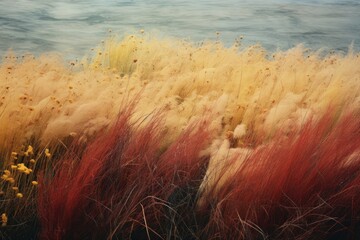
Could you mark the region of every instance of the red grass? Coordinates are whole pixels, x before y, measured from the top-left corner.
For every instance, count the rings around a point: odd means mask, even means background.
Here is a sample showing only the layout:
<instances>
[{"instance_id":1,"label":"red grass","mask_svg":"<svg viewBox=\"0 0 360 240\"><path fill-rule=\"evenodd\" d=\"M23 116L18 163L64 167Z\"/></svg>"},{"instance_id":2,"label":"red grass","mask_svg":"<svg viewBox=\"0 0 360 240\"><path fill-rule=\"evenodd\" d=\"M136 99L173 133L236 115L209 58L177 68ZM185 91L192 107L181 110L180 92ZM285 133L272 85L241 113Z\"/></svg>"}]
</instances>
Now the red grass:
<instances>
[{"instance_id":1,"label":"red grass","mask_svg":"<svg viewBox=\"0 0 360 240\"><path fill-rule=\"evenodd\" d=\"M55 169L55 176L51 179L44 179L44 184L39 190L39 212L42 225L42 230L40 235L41 239L106 239L156 236L161 237L165 234L163 230L164 216L165 209L170 207L169 198L177 189L191 185L197 180L201 179L202 166L206 163L206 159L198 157L200 152L209 141L209 136L205 128L196 125L194 130L189 128L170 146L161 151L160 140L164 134L159 117L155 117L148 125L139 127L129 126L130 110L120 115L118 122L110 131L99 137L91 144L87 148L82 156L78 160L76 151L67 155Z\"/></svg>"},{"instance_id":2,"label":"red grass","mask_svg":"<svg viewBox=\"0 0 360 240\"><path fill-rule=\"evenodd\" d=\"M166 216L164 216L166 210L172 207L168 200L171 195L178 189L191 185L193 181L199 181L201 177L202 166L204 166L206 159L199 157L199 153L205 146L208 141L208 134L205 129L201 127L195 130L188 129L172 144L162 152L153 152L154 149L159 151L159 146L150 146L158 143L157 139L151 139L150 136L154 136L154 132L159 132L159 127L153 132L147 132L153 128L145 129L135 135L129 147L124 153L132 159L134 165L128 169L129 175L121 182L129 184L126 187L122 188L123 196L118 189L112 193L115 198L112 208L114 213L110 219L110 223L115 225L111 232L115 236L127 239L142 230L146 229L146 235L152 236L163 237L166 230L162 229ZM124 167L121 167L118 172L124 171ZM103 176L107 176L106 172Z\"/></svg>"},{"instance_id":3,"label":"red grass","mask_svg":"<svg viewBox=\"0 0 360 240\"><path fill-rule=\"evenodd\" d=\"M116 143L120 145L129 138L130 130L127 122L130 116L129 111L121 115L116 126L116 131L111 131L95 140L87 149L80 160L75 151L80 149L74 145L69 152L55 167L55 174L53 179L43 179L44 183L39 186L39 213L42 224L41 238L54 240L59 239L64 239L69 233L81 235L81 228L90 221L84 216L87 210L88 197L92 193L95 182L99 172L103 166L103 159L107 157Z\"/></svg>"},{"instance_id":4,"label":"red grass","mask_svg":"<svg viewBox=\"0 0 360 240\"><path fill-rule=\"evenodd\" d=\"M130 111L125 111L119 118L115 126L92 142L83 153L76 147L65 156L55 168L53 177L45 176L43 183L39 190L39 212L42 226L41 239L166 239L178 238L187 239L193 238L210 239L256 239L261 238L284 239L322 239L326 237L355 239L359 233L360 217L360 118L354 114L342 114L338 116L330 111L318 121L309 121L296 133L290 136L277 135L269 144L257 146L237 171L220 190L210 192L203 198L205 203L198 210L196 216L191 214L195 207L197 190L207 163L207 158L198 156L200 152L209 142L210 138L204 122L190 127L169 146L162 147L161 140L166 133L161 126L161 116L154 117L148 124L129 124Z\"/></svg>"},{"instance_id":5,"label":"red grass","mask_svg":"<svg viewBox=\"0 0 360 240\"><path fill-rule=\"evenodd\" d=\"M360 220L360 179L359 175L360 169L360 120L358 116L351 114L343 115L338 120L330 110L319 122L310 121L299 131L297 135L286 138L279 136L271 143L261 147L248 157L235 176L229 179L217 194L211 192L207 198L208 202L199 212L211 211L210 221L205 229L206 238L217 236L221 239L255 239L265 236L276 239L322 239L326 236L338 236L335 234L345 234L340 237L355 237L350 231L358 231ZM353 160L348 161L351 155Z\"/></svg>"}]
</instances>

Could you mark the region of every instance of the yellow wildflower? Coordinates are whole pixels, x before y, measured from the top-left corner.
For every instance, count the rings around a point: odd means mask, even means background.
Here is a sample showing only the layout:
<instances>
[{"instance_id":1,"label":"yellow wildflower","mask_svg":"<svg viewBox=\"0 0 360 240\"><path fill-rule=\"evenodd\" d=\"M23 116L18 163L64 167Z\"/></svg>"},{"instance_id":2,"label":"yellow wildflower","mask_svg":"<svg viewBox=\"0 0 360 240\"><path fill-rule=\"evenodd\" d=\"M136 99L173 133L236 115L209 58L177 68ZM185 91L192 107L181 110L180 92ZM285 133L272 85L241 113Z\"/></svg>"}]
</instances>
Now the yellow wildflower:
<instances>
[{"instance_id":1,"label":"yellow wildflower","mask_svg":"<svg viewBox=\"0 0 360 240\"><path fill-rule=\"evenodd\" d=\"M11 169L17 169L17 166L15 165L11 165Z\"/></svg>"},{"instance_id":2,"label":"yellow wildflower","mask_svg":"<svg viewBox=\"0 0 360 240\"><path fill-rule=\"evenodd\" d=\"M12 175L11 174L9 170L4 170L4 174L8 175Z\"/></svg>"},{"instance_id":3,"label":"yellow wildflower","mask_svg":"<svg viewBox=\"0 0 360 240\"><path fill-rule=\"evenodd\" d=\"M18 166L17 167L18 171L23 172L25 172L27 168L24 164L25 163L20 163L16 165Z\"/></svg>"},{"instance_id":4,"label":"yellow wildflower","mask_svg":"<svg viewBox=\"0 0 360 240\"><path fill-rule=\"evenodd\" d=\"M23 154L26 156L33 155L33 147L30 145L29 144L27 151Z\"/></svg>"},{"instance_id":5,"label":"yellow wildflower","mask_svg":"<svg viewBox=\"0 0 360 240\"><path fill-rule=\"evenodd\" d=\"M7 213L2 213L1 218L2 227L6 226L7 222L8 222L8 218L6 214Z\"/></svg>"},{"instance_id":6,"label":"yellow wildflower","mask_svg":"<svg viewBox=\"0 0 360 240\"><path fill-rule=\"evenodd\" d=\"M48 148L46 148L45 151L45 156L48 158L52 157L51 156L51 154Z\"/></svg>"},{"instance_id":7,"label":"yellow wildflower","mask_svg":"<svg viewBox=\"0 0 360 240\"><path fill-rule=\"evenodd\" d=\"M37 184L38 186L38 182L36 181L32 181L32 183L31 181L32 185L36 186Z\"/></svg>"},{"instance_id":8,"label":"yellow wildflower","mask_svg":"<svg viewBox=\"0 0 360 240\"><path fill-rule=\"evenodd\" d=\"M12 151L11 156L13 159L17 159L18 152L17 154L17 152L13 152Z\"/></svg>"},{"instance_id":9,"label":"yellow wildflower","mask_svg":"<svg viewBox=\"0 0 360 240\"><path fill-rule=\"evenodd\" d=\"M30 159L30 163L34 164L36 161L34 159Z\"/></svg>"},{"instance_id":10,"label":"yellow wildflower","mask_svg":"<svg viewBox=\"0 0 360 240\"><path fill-rule=\"evenodd\" d=\"M5 180L11 183L14 183L15 182L14 178L10 177L12 178L8 178Z\"/></svg>"},{"instance_id":11,"label":"yellow wildflower","mask_svg":"<svg viewBox=\"0 0 360 240\"><path fill-rule=\"evenodd\" d=\"M23 198L23 194L21 193L17 193L16 196L18 198Z\"/></svg>"}]
</instances>

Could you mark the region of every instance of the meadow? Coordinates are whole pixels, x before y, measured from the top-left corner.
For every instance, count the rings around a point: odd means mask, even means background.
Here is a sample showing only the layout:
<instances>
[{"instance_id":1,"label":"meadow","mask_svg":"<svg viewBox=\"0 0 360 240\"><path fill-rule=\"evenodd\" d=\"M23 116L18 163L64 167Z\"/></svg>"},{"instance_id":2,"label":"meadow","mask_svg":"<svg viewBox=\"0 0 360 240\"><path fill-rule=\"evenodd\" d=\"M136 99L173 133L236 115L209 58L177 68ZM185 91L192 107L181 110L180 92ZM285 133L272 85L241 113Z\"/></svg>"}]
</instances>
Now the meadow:
<instances>
[{"instance_id":1,"label":"meadow","mask_svg":"<svg viewBox=\"0 0 360 240\"><path fill-rule=\"evenodd\" d=\"M70 61L57 54L23 55L7 52L0 66L0 211L1 217L0 238L5 239L286 239L359 239L360 232L360 54L350 48L347 53L316 51L307 49L301 45L282 51L269 52L258 45L244 47L239 37L230 48L223 45L221 41L207 41L196 43L173 38L162 38L140 33L121 37L111 36L82 59Z\"/></svg>"}]
</instances>

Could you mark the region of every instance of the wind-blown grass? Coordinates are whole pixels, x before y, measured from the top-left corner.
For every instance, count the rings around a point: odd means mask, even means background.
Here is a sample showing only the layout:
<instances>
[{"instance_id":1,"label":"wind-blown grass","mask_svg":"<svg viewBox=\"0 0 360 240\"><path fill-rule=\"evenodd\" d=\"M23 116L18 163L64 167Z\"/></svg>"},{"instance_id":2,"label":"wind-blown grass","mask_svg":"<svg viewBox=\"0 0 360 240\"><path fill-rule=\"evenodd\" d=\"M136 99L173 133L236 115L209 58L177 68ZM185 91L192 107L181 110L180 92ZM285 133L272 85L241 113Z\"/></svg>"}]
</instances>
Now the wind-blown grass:
<instances>
[{"instance_id":1,"label":"wind-blown grass","mask_svg":"<svg viewBox=\"0 0 360 240\"><path fill-rule=\"evenodd\" d=\"M44 55L39 57L7 55L0 65L0 203L1 237L12 239L26 239L38 237L42 239L293 239L335 239L339 238L356 239L359 233L359 170L360 54L350 50L345 54L314 52L300 46L284 51L270 53L258 46L243 48L237 43L228 49L219 42L206 42L195 44L175 39L159 39L143 34L127 36L122 39L111 37L96 49L91 56L81 61L65 62L60 56Z\"/></svg>"},{"instance_id":2,"label":"wind-blown grass","mask_svg":"<svg viewBox=\"0 0 360 240\"><path fill-rule=\"evenodd\" d=\"M287 239L316 239L335 236L339 239L349 238L356 239L359 235L359 210L358 206L360 159L360 140L359 136L360 124L358 113L341 113L339 117L334 111L330 110L319 120L309 120L294 134L284 136L279 134L270 142L256 148L244 158L240 164L230 164L222 170L223 175L233 172L218 188L214 183L207 191L200 206L200 212L211 211L210 220L207 227L209 236L218 235L222 239L256 239L260 238ZM238 160L239 156L233 155L230 163ZM234 171L229 170L235 166L239 167Z\"/></svg>"},{"instance_id":3,"label":"wind-blown grass","mask_svg":"<svg viewBox=\"0 0 360 240\"><path fill-rule=\"evenodd\" d=\"M73 148L72 153L59 161L59 165L54 169L55 173L54 178L44 176L40 190L39 210L42 227L41 239L123 239L127 239L133 236L154 236L166 238L166 229L162 229L167 216L164 212L171 212L176 207L167 201L177 189L182 189L186 187L195 187L201 179L206 162L206 158L200 156L200 151L205 148L210 139L205 126L195 124L194 129L188 129L176 140L169 146L160 146L160 139L165 133L160 125L160 117L156 117L143 127L129 124L131 112L127 111L120 115L115 125L98 138L85 149L83 154L80 158L76 157L76 147Z\"/></svg>"}]
</instances>

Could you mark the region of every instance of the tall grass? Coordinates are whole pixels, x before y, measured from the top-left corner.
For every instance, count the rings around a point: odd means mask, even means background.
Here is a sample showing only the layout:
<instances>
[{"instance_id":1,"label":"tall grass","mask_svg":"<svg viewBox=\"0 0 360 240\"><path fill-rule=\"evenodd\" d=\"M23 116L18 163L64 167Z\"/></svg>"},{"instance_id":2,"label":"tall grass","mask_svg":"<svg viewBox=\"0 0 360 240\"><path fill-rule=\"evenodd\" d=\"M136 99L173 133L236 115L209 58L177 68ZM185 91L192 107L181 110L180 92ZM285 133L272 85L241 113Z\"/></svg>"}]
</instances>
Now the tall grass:
<instances>
[{"instance_id":1,"label":"tall grass","mask_svg":"<svg viewBox=\"0 0 360 240\"><path fill-rule=\"evenodd\" d=\"M237 44L227 49L219 42L204 42L195 44L175 39L159 39L144 34L127 36L122 39L111 37L96 49L87 60L66 62L56 55L43 55L39 57L7 55L0 65L0 202L1 238L26 239L38 237L44 239L258 239L359 238L359 168L360 54L350 51L346 54L315 52L298 46L288 50L270 53L258 46L243 48ZM133 103L123 104L132 99L136 99Z\"/></svg>"},{"instance_id":2,"label":"tall grass","mask_svg":"<svg viewBox=\"0 0 360 240\"><path fill-rule=\"evenodd\" d=\"M200 152L209 141L209 135L204 125L195 125L193 129L188 129L175 141L169 146L161 146L161 139L166 133L161 126L161 118L156 116L145 127L129 123L131 112L127 111L122 113L114 126L100 136L86 148L81 157L77 157L77 147L74 146L68 156L60 160L53 177L44 176L40 187L39 210L42 226L41 239L126 239L138 236L166 238L168 231L164 226L169 211L176 215L176 201L169 202L169 198L179 189L196 187L202 176L203 169L206 163L206 158L200 156ZM171 219L167 219L169 224L175 224Z\"/></svg>"},{"instance_id":3,"label":"tall grass","mask_svg":"<svg viewBox=\"0 0 360 240\"><path fill-rule=\"evenodd\" d=\"M217 235L222 239L256 239L260 238L285 239L321 239L332 237L339 239L356 239L359 235L359 210L358 206L360 159L360 140L359 136L360 124L358 113L341 113L340 117L333 111L329 110L320 120L309 120L296 134L287 136L277 135L274 140L257 148L245 158L233 175L228 176L225 183L216 189L216 183L207 190L199 209L201 213L211 212L209 222L206 227L205 236L212 236ZM223 174L236 165L231 163L223 170ZM235 162L237 158L235 155L231 161Z\"/></svg>"}]
</instances>

